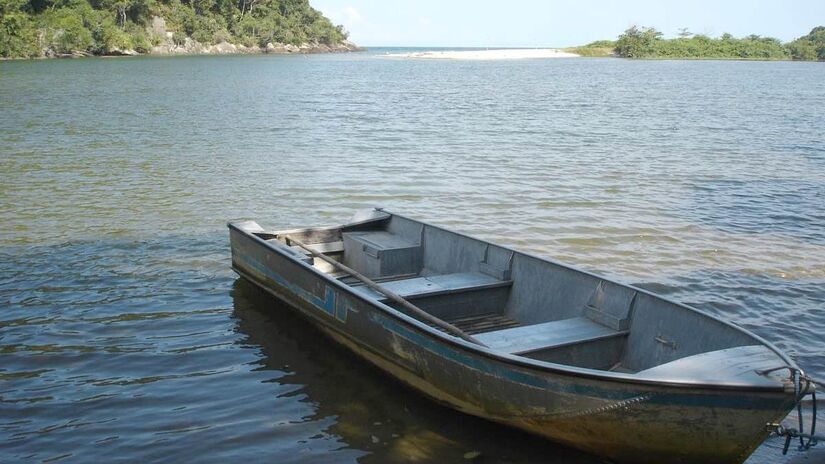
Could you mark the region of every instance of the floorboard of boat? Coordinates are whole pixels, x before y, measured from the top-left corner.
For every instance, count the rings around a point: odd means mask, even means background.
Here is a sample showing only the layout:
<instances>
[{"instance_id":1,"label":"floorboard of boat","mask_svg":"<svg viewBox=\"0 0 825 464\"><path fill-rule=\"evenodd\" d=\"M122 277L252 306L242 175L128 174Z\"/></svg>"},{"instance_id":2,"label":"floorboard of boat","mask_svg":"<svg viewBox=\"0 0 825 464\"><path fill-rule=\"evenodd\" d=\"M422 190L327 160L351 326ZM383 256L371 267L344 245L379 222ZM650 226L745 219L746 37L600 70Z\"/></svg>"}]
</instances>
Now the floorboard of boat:
<instances>
[{"instance_id":1,"label":"floorboard of boat","mask_svg":"<svg viewBox=\"0 0 825 464\"><path fill-rule=\"evenodd\" d=\"M396 275L371 278L370 280L377 283L381 283L412 279L418 277L418 274L402 274L400 275ZM352 287L358 287L365 286L365 283L350 274L344 273L339 273L335 278Z\"/></svg>"},{"instance_id":2,"label":"floorboard of boat","mask_svg":"<svg viewBox=\"0 0 825 464\"><path fill-rule=\"evenodd\" d=\"M519 322L497 313L487 313L478 315L464 317L452 319L446 321L468 334L475 334L520 326ZM432 324L427 324L434 327Z\"/></svg>"}]
</instances>

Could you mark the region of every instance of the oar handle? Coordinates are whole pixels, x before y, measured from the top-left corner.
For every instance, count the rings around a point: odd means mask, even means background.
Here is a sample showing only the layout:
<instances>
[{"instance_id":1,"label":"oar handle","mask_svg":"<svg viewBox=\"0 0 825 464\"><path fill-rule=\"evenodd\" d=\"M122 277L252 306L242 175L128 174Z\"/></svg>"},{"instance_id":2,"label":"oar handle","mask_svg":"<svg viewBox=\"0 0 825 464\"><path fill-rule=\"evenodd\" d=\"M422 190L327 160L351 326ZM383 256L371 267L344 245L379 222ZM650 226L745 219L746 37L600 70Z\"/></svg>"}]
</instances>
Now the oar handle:
<instances>
[{"instance_id":1,"label":"oar handle","mask_svg":"<svg viewBox=\"0 0 825 464\"><path fill-rule=\"evenodd\" d=\"M487 346L457 327L445 321L430 314L414 305L404 298L379 284L355 270L329 257L310 248L305 244L298 240L289 236L282 236L287 242L296 245L309 253L314 257L321 259L339 270L348 274L364 283L368 287L384 295L389 299L397 303L416 316L444 330L449 333L469 342L482 346Z\"/></svg>"}]
</instances>

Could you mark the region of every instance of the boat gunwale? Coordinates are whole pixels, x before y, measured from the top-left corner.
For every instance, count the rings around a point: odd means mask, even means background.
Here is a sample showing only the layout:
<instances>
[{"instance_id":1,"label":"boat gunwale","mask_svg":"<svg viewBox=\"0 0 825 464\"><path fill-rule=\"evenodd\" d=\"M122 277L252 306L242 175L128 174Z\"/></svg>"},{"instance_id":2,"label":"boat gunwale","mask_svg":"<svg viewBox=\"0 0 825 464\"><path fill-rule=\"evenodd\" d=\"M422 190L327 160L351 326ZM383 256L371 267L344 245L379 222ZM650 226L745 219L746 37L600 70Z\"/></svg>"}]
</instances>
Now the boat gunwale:
<instances>
[{"instance_id":1,"label":"boat gunwale","mask_svg":"<svg viewBox=\"0 0 825 464\"><path fill-rule=\"evenodd\" d=\"M430 327L425 323L405 314L378 300L369 298L357 292L350 286L291 255L270 242L229 222L228 227L239 232L294 263L298 264L311 271L326 282L335 286L344 291L349 295L443 342L499 361L539 371L603 381L650 386L662 386L689 389L699 388L728 391L785 392L784 385L769 386L740 383L715 383L667 380L638 377L634 374L597 370L544 361L505 353L466 341ZM652 292L613 280L579 268L488 241L387 211L381 208L375 208L376 210L446 232L493 245L538 260L543 261L646 294L651 297L673 304L714 320L746 334L773 351L789 367L798 369L795 363L771 343L759 336L737 325L693 307L672 300ZM289 229L290 232L312 229L320 229L333 230L350 224L339 226L329 226ZM336 331L353 340L352 335L340 330Z\"/></svg>"}]
</instances>

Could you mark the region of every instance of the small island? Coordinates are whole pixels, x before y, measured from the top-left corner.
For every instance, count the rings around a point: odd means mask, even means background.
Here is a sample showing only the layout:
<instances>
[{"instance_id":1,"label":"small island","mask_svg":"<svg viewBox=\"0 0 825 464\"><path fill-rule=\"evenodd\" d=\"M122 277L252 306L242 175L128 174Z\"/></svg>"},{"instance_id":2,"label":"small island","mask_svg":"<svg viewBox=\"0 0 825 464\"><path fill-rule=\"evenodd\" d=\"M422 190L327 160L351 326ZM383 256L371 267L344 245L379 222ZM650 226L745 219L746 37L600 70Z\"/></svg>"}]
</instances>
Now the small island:
<instances>
[{"instance_id":1,"label":"small island","mask_svg":"<svg viewBox=\"0 0 825 464\"><path fill-rule=\"evenodd\" d=\"M64 57L156 54L311 53L353 51L359 48L347 40L348 35L342 26L335 26L305 0L0 0L0 58Z\"/></svg>"},{"instance_id":2,"label":"small island","mask_svg":"<svg viewBox=\"0 0 825 464\"><path fill-rule=\"evenodd\" d=\"M691 33L686 28L679 31L678 37L671 39L664 39L662 33L654 28L633 26L620 35L616 41L604 40L598 41L579 47L568 48L564 50L582 56L616 56L626 58L661 59L729 59L752 60L786 60L825 61L825 26L815 27L806 35L784 44L777 38L754 35L738 38L726 33L717 38Z\"/></svg>"}]
</instances>

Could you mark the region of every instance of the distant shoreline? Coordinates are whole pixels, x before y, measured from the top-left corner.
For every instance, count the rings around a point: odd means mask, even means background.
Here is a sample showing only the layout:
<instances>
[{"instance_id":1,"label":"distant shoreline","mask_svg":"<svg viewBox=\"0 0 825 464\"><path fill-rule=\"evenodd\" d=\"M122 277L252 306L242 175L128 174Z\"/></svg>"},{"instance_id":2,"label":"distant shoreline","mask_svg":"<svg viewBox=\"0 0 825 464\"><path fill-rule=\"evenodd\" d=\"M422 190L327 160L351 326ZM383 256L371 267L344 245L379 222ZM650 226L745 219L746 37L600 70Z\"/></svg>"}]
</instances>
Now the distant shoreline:
<instances>
[{"instance_id":1,"label":"distant shoreline","mask_svg":"<svg viewBox=\"0 0 825 464\"><path fill-rule=\"evenodd\" d=\"M567 51L590 57L606 57L611 56L635 59L698 60L738 60L761 61L825 61L825 26L814 27L809 33L790 42L784 43L775 37L765 37L754 34L739 38L726 33L718 37L690 33L687 29L681 29L677 38L664 38L663 33L651 27L631 26L615 40L599 40L582 46L567 48Z\"/></svg>"},{"instance_id":2,"label":"distant shoreline","mask_svg":"<svg viewBox=\"0 0 825 464\"><path fill-rule=\"evenodd\" d=\"M90 0L76 0L66 3L35 2L20 0L0 9L0 57L13 59L48 58L75 58L93 56L184 55L273 53L280 54L322 53L358 51L358 47L347 40L348 34L341 25L336 26L304 0L289 5L277 1L254 10L256 0L218 4L213 1L197 3L172 0L154 0L147 2L94 2Z\"/></svg>"},{"instance_id":3,"label":"distant shoreline","mask_svg":"<svg viewBox=\"0 0 825 464\"><path fill-rule=\"evenodd\" d=\"M519 48L515 49L498 49L476 50L450 50L424 51L405 53L396 53L383 55L392 58L434 59L437 60L503 60L561 58L568 58L579 57L580 55L559 49L545 48Z\"/></svg>"},{"instance_id":4,"label":"distant shoreline","mask_svg":"<svg viewBox=\"0 0 825 464\"><path fill-rule=\"evenodd\" d=\"M0 61L13 61L84 58L88 57L111 58L143 56L158 57L228 55L263 55L267 54L280 55L297 55L343 53L366 51L366 48L360 47L348 41L333 45L313 43L305 43L298 45L275 43L277 44L268 43L266 47L253 46L249 47L239 44L224 42L212 45L204 45L187 37L183 44L177 45L170 41L154 47L150 50L145 52L138 52L132 49L122 50L117 49L109 52L97 54L85 52L76 52L59 54L53 53L35 57L0 57Z\"/></svg>"}]
</instances>

